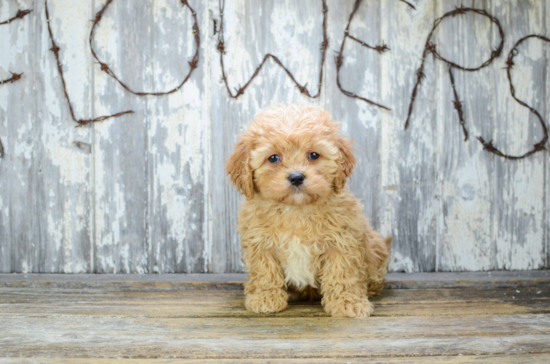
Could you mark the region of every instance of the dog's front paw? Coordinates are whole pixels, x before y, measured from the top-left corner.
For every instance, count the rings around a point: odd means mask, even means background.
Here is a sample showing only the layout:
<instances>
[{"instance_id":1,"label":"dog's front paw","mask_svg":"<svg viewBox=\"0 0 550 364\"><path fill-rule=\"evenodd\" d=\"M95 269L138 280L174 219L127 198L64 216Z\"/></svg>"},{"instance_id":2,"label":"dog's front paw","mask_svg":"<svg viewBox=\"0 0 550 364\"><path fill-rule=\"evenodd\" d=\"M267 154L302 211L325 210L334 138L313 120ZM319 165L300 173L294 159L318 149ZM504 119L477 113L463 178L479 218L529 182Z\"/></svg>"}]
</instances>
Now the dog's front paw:
<instances>
[{"instance_id":1,"label":"dog's front paw","mask_svg":"<svg viewBox=\"0 0 550 364\"><path fill-rule=\"evenodd\" d=\"M287 292L282 289L272 289L268 290L252 293L247 294L245 300L245 307L249 310L256 313L274 313L279 312L286 308L288 304L288 296Z\"/></svg>"},{"instance_id":2,"label":"dog's front paw","mask_svg":"<svg viewBox=\"0 0 550 364\"><path fill-rule=\"evenodd\" d=\"M348 317L362 319L367 318L373 314L374 310L373 306L366 297L361 297L350 294L345 294L336 299L324 302L324 308L327 313L334 317Z\"/></svg>"}]
</instances>

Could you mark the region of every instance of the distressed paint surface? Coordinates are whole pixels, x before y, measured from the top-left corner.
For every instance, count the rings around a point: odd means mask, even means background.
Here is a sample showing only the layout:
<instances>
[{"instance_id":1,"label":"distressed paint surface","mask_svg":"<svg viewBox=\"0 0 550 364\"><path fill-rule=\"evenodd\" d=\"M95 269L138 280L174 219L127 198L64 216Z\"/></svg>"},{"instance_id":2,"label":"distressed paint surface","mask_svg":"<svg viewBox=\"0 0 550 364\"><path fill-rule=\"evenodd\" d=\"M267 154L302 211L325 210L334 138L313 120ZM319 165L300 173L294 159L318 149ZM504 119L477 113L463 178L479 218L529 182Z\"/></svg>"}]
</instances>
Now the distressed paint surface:
<instances>
[{"instance_id":1,"label":"distressed paint surface","mask_svg":"<svg viewBox=\"0 0 550 364\"><path fill-rule=\"evenodd\" d=\"M0 85L0 135L7 155L0 161L0 268L1 272L24 271L32 271L36 264L35 254L37 250L35 244L38 239L36 226L37 222L35 201L29 197L35 195L34 191L37 172L33 161L34 149L37 143L37 136L33 128L33 109L36 105L32 101L33 86L32 73L39 65L38 59L30 53L36 49L37 40L31 35L37 26L37 20L33 14L7 25L0 26L0 43L3 50L0 54L0 79L10 78L10 71L24 74L22 79L14 84ZM14 2L2 2L0 6L0 20L11 18L20 8L26 9L32 7L32 1L18 4Z\"/></svg>"},{"instance_id":2,"label":"distressed paint surface","mask_svg":"<svg viewBox=\"0 0 550 364\"><path fill-rule=\"evenodd\" d=\"M494 269L539 269L549 264L544 258L546 250L544 242L548 229L545 218L549 208L545 202L548 153L533 156L521 164L509 164L495 163L494 187L494 200L496 204L494 219L495 226L494 237L496 245L496 257ZM520 48L513 75L517 98L528 102L543 115L547 115L548 96L545 84L535 80L544 80L548 69L546 50L550 47L550 43L527 41ZM495 101L496 125L493 135L495 142L506 146L511 153L522 151L534 144L541 133L540 126L528 110L514 101L509 92L502 94L500 90ZM502 16L502 23L508 30L509 37L515 41L528 34L548 34L547 19L545 15L544 6L548 7L548 2L527 1L518 3L514 10L514 16ZM507 2L495 2L493 12L511 14L513 5ZM500 73L495 79L495 90L503 89L508 83Z\"/></svg>"},{"instance_id":3,"label":"distressed paint surface","mask_svg":"<svg viewBox=\"0 0 550 364\"><path fill-rule=\"evenodd\" d=\"M540 125L511 95L503 64L513 44L523 36L535 33L549 36L550 6L544 1L415 1L416 11L397 0L364 0L349 28L352 35L372 45L386 43L391 51L380 54L347 39L340 77L344 88L392 108L388 112L342 94L336 84L335 52L339 49L354 1L328 0L328 45L321 96L313 100L301 94L282 69L270 59L241 97L231 100L223 83L217 48L219 17L218 0L189 1L197 14L201 38L199 67L180 91L170 95L139 97L127 92L93 62L87 41L94 15L105 4L104 0L49 0L50 13L70 96L77 116L87 118L133 109L136 113L75 129L62 89L46 27L43 0L1 1L0 21L15 15L18 9L34 9L26 18L0 26L0 79L8 78L11 72L25 73L20 81L0 86L0 135L7 155L0 161L0 272L105 273L242 272L239 237L236 231L237 211L243 198L230 185L223 166L239 134L262 108L279 103L313 104L328 108L347 136L354 138L358 164L350 189L364 202L365 213L377 230L394 236L390 271L469 271L499 269L538 269L550 267L550 157L546 151L520 161L507 161L486 152L475 138L480 135L511 155L523 152L541 137ZM93 43L100 57L135 91L163 91L178 85L189 70L188 62L195 50L191 13L176 0L134 1L115 0L104 14ZM231 89L244 85L266 53L274 53L310 91L316 89L321 56L322 26L322 0L282 1L225 0L225 66ZM503 54L487 67L477 72L454 71L455 83L464 108L469 140L464 142L453 100L447 65L428 56L425 73L408 130L403 128L424 44L435 19L461 4L486 10L500 20L506 36ZM480 64L498 41L498 33L486 18L471 14L445 20L433 36L443 55L462 65ZM548 126L550 85L548 66L550 45L534 38L521 46L512 75L518 97L540 111Z\"/></svg>"},{"instance_id":4,"label":"distressed paint surface","mask_svg":"<svg viewBox=\"0 0 550 364\"><path fill-rule=\"evenodd\" d=\"M476 136L492 136L495 128L502 125L494 120L495 116L493 112L496 90L492 81L494 76L491 71L497 67L505 80L501 59L496 59L490 66L474 72L469 72L453 69L456 88L463 105L465 121L469 136L468 141L464 143L464 136L461 129L457 112L453 104L454 98L447 64L437 61L438 83L438 99L437 148L440 152L436 154L439 197L438 242L438 254L436 262L438 270L486 270L494 268L495 251L491 217L493 205L493 163L503 164L504 161L496 161L494 156L484 151L480 143L476 140ZM487 17L470 13L464 16L445 19L438 28L438 33L434 41L442 44L439 49L443 56L465 67L478 67L490 56L491 50L496 48L500 41L497 30ZM476 4L472 1L463 4L468 7L480 7L492 14L491 3ZM455 9L454 4L442 4L438 9L438 17ZM502 84L499 93L508 91L507 84Z\"/></svg>"},{"instance_id":5,"label":"distressed paint surface","mask_svg":"<svg viewBox=\"0 0 550 364\"><path fill-rule=\"evenodd\" d=\"M435 269L438 209L436 172L437 138L436 126L438 121L437 112L438 108L436 86L437 78L434 64L431 59L427 62L425 71L427 75L418 94L416 108L408 130L403 129L408 110L410 98L425 42L436 16L437 3L420 2L416 11L411 11L404 3L391 2L383 2L382 18L392 20L382 23L383 38L392 50L383 56L382 69L381 101L392 108L392 112L384 112L380 127L382 131L382 182L380 188L375 192L383 196L385 201L379 208L384 214L381 230L383 234L393 234L394 238L389 267L391 271L430 271ZM408 34L407 41L403 42L404 34Z\"/></svg>"}]
</instances>

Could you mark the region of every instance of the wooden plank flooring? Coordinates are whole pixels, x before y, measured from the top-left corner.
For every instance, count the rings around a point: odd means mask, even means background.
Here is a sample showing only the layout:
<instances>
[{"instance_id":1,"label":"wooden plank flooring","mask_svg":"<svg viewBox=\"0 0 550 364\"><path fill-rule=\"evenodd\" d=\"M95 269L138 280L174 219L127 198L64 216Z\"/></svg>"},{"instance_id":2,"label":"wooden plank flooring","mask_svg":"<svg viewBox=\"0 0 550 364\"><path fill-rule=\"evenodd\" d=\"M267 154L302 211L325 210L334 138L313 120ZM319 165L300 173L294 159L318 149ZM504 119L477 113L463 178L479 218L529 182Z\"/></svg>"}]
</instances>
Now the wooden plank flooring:
<instances>
[{"instance_id":1,"label":"wooden plank flooring","mask_svg":"<svg viewBox=\"0 0 550 364\"><path fill-rule=\"evenodd\" d=\"M101 276L87 275L0 275L0 363L46 363L97 362L143 363L151 360L160 363L184 362L189 363L360 363L396 362L413 363L550 363L550 276L549 271L452 274L388 274L387 290L373 299L376 315L366 320L354 320L328 317L318 303L294 302L286 311L271 315L257 315L247 312L243 307L242 275Z\"/></svg>"}]
</instances>

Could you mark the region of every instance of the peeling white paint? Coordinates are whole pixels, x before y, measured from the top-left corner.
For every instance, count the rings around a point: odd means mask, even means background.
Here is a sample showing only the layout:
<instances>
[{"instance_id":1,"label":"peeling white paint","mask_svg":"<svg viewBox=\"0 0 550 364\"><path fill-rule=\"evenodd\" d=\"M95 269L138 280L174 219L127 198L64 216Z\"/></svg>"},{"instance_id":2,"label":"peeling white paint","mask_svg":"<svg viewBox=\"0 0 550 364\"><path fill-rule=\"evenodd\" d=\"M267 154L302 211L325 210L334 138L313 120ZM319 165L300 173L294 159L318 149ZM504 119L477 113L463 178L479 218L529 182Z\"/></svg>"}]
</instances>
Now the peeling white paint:
<instances>
[{"instance_id":1,"label":"peeling white paint","mask_svg":"<svg viewBox=\"0 0 550 364\"><path fill-rule=\"evenodd\" d=\"M0 54L0 75L13 71L26 73L20 84L0 88L0 133L8 154L0 163L0 236L18 236L17 228L31 230L24 239L10 244L27 247L14 269L24 272L36 270L34 249L47 249L46 270L78 274L89 269L101 272L161 273L189 269L218 271L241 270L236 214L241 198L228 184L223 165L236 139L254 115L269 104L294 102L328 107L346 134L357 142L358 164L351 190L365 202L367 214L383 234L394 233L390 270L431 270L538 269L548 265L549 207L548 157L541 154L519 162L505 161L484 151L474 137L481 135L512 154L527 150L541 133L528 110L514 101L510 95L503 62L514 41L529 33L544 34L550 7L544 13L544 2L491 2L480 4L468 0L464 5L482 7L499 18L507 36L503 55L487 68L475 73L456 72L458 91L464 102L470 139L464 142L452 102L446 65L429 57L409 129L402 130L423 46L435 18L463 3L422 1L415 12L397 1L364 2L351 27L352 33L372 44L386 42L392 51L380 55L351 41L345 47L344 87L393 108L390 113L345 96L336 88L333 52L338 49L353 4L329 0L328 48L320 99L304 98L280 68L270 61L238 100L230 99L221 78L216 35L212 34L212 18L219 20L217 0L193 3L201 31L201 55L199 67L181 90L164 98L131 96L91 60L87 40L93 15L102 4L86 1L50 0L53 31L60 48L67 84L77 116L85 118L132 109L137 113L75 130L69 115L44 23L43 4L22 0L0 8L1 18L7 18L17 8L37 8L26 20L0 28L0 42L11 50ZM96 50L133 88L147 90L166 90L181 82L194 47L190 13L175 0L160 0L153 3L117 2L108 9L96 33ZM230 87L238 87L248 80L266 52L274 53L310 91L316 90L321 36L320 1L265 3L247 0L225 2L226 66ZM513 73L517 96L542 112L547 108L548 80L543 84L549 45L533 39L520 50ZM476 39L459 54L464 38L442 50L458 62L477 63L496 40L485 18L465 29L474 17L447 23L437 35L438 41L463 33ZM23 214L19 205L38 209L28 225L17 226ZM13 108L14 101L32 97L37 99L22 111ZM89 155L73 145L77 141L92 145ZM150 11L154 24L147 24L146 13L132 15L136 10ZM31 241L31 236L39 236L43 241ZM451 32L455 23L463 28ZM24 35L33 30L33 38Z\"/></svg>"}]
</instances>

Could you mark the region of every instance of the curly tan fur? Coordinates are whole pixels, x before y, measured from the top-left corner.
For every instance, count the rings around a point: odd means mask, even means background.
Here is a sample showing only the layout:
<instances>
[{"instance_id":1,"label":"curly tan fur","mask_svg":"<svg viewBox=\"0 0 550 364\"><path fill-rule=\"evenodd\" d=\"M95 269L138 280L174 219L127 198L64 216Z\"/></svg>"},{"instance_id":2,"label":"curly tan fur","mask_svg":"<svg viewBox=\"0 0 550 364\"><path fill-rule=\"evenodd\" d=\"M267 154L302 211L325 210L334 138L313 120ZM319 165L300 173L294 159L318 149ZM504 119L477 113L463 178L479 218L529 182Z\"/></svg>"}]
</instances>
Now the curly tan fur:
<instances>
[{"instance_id":1,"label":"curly tan fur","mask_svg":"<svg viewBox=\"0 0 550 364\"><path fill-rule=\"evenodd\" d=\"M328 113L317 107L281 106L265 110L257 116L245 134L241 135L234 153L227 161L227 171L233 183L247 198L239 213L239 231L241 235L243 256L249 275L245 289L247 309L257 313L279 312L287 307L288 300L321 297L325 311L333 316L365 318L372 314L373 308L367 297L382 291L392 237L383 239L379 233L373 230L362 213L362 205L345 187L356 163L349 141L339 134L339 128ZM289 174L300 171L305 177L303 185L296 187L289 182ZM273 164L268 160L271 155L278 155L281 160ZM315 161L309 157L313 151L321 156Z\"/></svg>"}]
</instances>

